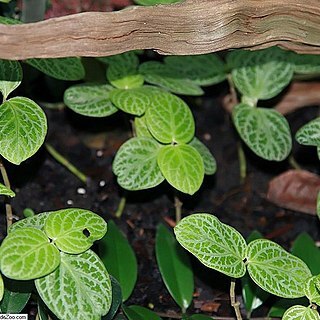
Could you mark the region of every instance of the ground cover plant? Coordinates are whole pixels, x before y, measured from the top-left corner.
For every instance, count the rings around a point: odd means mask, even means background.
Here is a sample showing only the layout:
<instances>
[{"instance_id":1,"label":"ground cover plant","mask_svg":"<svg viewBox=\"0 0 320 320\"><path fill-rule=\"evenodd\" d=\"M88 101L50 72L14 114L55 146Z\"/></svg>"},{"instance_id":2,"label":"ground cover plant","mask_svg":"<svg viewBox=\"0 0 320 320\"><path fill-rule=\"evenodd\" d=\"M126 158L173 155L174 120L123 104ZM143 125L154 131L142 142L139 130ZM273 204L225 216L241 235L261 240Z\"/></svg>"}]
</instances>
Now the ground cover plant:
<instances>
[{"instance_id":1,"label":"ground cover plant","mask_svg":"<svg viewBox=\"0 0 320 320\"><path fill-rule=\"evenodd\" d=\"M286 309L282 319L319 319L316 306L319 302L319 271L314 273L308 264L270 240L256 239L247 243L240 233L233 228L221 222L211 214L194 214L180 220L182 214L180 198L186 194L192 196L200 190L206 175L213 175L219 166L207 146L196 137L196 125L192 111L186 102L186 96L197 97L204 95L204 87L213 86L227 80L235 102L231 116L235 128L243 142L258 156L269 161L283 161L291 154L292 146L290 126L285 117L271 107L272 100L289 85L295 75L318 75L320 66L318 56L300 55L273 47L258 51L233 50L223 59L217 54L194 56L173 56L155 59L142 52L130 52L115 56L98 58L95 65L105 71L105 80L92 75L92 80L70 85L64 94L64 104L74 112L86 117L103 118L122 111L132 125L131 137L116 151L112 166L118 184L129 193L154 188L165 182L173 189L177 225L174 230L179 243L207 266L231 277L230 300L238 319L242 317L235 291L235 278L242 278L245 305L248 315L271 294L284 298L308 297L309 305L296 304ZM79 319L161 319L159 315L145 307L126 304L136 285L138 263L132 248L114 222L108 221L108 232L105 220L89 210L72 208L40 213L14 223L9 197L14 197L4 165L0 164L4 184L0 186L0 193L5 196L8 233L0 246L0 270L6 281L1 281L2 312L20 312L30 298L32 292L37 292L38 306L38 318ZM18 165L32 157L44 143L47 130L47 119L41 107L29 98L17 96L9 98L22 82L22 66L18 61L0 60L0 90L2 95L0 137L0 155L9 162ZM181 310L182 319L207 320L209 316L189 313L194 293L193 273L189 255L179 246L172 233L163 225L158 225L155 243L156 258L162 278L170 294ZM50 76L67 81L84 80L86 68L79 57L58 59L30 59L23 62ZM319 157L319 117L302 126L295 137L300 144L317 147ZM23 287L25 281L35 280L35 287L19 293L15 299L20 302L8 310L11 293L9 283L19 286L19 279ZM19 23L18 21L1 17L0 22L7 24ZM89 248L99 239L97 254ZM262 100L271 101L268 107L261 107ZM120 217L124 205L122 201L121 207L116 216ZM95 298L88 300L88 292Z\"/></svg>"}]
</instances>

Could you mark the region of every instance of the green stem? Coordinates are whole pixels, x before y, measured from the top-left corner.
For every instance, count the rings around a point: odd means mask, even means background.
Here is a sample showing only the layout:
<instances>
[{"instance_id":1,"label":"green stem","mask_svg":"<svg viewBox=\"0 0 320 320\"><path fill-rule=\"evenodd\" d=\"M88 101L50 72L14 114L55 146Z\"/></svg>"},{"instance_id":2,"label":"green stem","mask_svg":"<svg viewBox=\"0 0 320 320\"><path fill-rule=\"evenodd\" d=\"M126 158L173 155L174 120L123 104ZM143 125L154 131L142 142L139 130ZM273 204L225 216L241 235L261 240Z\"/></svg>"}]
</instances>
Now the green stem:
<instances>
[{"instance_id":1,"label":"green stem","mask_svg":"<svg viewBox=\"0 0 320 320\"><path fill-rule=\"evenodd\" d=\"M245 154L243 149L242 144L243 143L239 142L237 144L238 157L239 161L240 180L241 185L242 184L245 182L246 176L247 167L246 163L246 159Z\"/></svg>"},{"instance_id":2,"label":"green stem","mask_svg":"<svg viewBox=\"0 0 320 320\"><path fill-rule=\"evenodd\" d=\"M50 144L46 143L45 146L47 150L54 159L58 162L65 167L77 177L84 183L86 183L87 182L87 178L85 174L84 174L79 170L64 157L53 148Z\"/></svg>"},{"instance_id":3,"label":"green stem","mask_svg":"<svg viewBox=\"0 0 320 320\"><path fill-rule=\"evenodd\" d=\"M176 223L177 223L181 221L182 213L182 206L183 204L178 197L178 196L175 195L174 198L174 205L175 209Z\"/></svg>"},{"instance_id":4,"label":"green stem","mask_svg":"<svg viewBox=\"0 0 320 320\"><path fill-rule=\"evenodd\" d=\"M114 215L116 218L120 218L122 216L126 203L126 197L121 197L118 207L115 213L114 214Z\"/></svg>"},{"instance_id":5,"label":"green stem","mask_svg":"<svg viewBox=\"0 0 320 320\"><path fill-rule=\"evenodd\" d=\"M6 212L7 230L12 224L13 218L12 207L10 203L10 200L7 196L6 198L5 208ZM5 168L1 160L0 161L0 170L4 183L5 186L9 189L11 189L11 187L9 179Z\"/></svg>"},{"instance_id":6,"label":"green stem","mask_svg":"<svg viewBox=\"0 0 320 320\"><path fill-rule=\"evenodd\" d=\"M234 308L237 320L242 320L242 318L240 310L240 305L239 301L236 301L235 288L235 279L233 279L231 280L230 291L230 296L231 306Z\"/></svg>"},{"instance_id":7,"label":"green stem","mask_svg":"<svg viewBox=\"0 0 320 320\"><path fill-rule=\"evenodd\" d=\"M292 167L295 169L299 170L303 169L301 167L297 162L293 156L294 155L290 155L288 159L289 163L291 166Z\"/></svg>"}]
</instances>

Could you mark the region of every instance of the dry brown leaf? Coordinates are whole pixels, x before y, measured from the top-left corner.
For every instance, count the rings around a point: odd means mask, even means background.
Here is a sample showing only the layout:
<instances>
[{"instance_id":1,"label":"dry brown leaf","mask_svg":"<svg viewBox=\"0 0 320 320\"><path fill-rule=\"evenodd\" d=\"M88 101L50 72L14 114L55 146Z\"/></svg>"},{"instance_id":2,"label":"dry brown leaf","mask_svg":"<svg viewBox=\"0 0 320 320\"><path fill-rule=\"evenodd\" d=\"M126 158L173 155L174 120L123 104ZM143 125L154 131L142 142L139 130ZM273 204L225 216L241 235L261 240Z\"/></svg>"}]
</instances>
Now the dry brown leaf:
<instances>
[{"instance_id":1,"label":"dry brown leaf","mask_svg":"<svg viewBox=\"0 0 320 320\"><path fill-rule=\"evenodd\" d=\"M270 181L267 195L267 199L281 207L310 214L316 214L316 203L317 195L320 189L320 176L304 170L290 170L274 178Z\"/></svg>"}]
</instances>

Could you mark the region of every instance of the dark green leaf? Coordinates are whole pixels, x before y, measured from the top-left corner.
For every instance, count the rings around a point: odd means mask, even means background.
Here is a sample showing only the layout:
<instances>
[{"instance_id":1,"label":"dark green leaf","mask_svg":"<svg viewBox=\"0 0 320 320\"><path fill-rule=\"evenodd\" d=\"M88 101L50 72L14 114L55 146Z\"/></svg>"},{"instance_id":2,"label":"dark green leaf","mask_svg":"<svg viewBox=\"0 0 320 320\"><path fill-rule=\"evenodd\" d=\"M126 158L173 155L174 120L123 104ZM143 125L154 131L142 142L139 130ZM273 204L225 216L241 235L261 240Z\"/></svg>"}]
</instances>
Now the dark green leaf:
<instances>
[{"instance_id":1,"label":"dark green leaf","mask_svg":"<svg viewBox=\"0 0 320 320\"><path fill-rule=\"evenodd\" d=\"M108 231L106 235L99 242L99 246L100 256L108 271L119 283L121 287L122 295L122 300L125 301L129 298L134 288L137 278L137 261L134 252L131 247L128 241L120 230L113 221L108 221Z\"/></svg>"},{"instance_id":2,"label":"dark green leaf","mask_svg":"<svg viewBox=\"0 0 320 320\"><path fill-rule=\"evenodd\" d=\"M122 294L120 285L116 279L112 276L110 276L112 289L112 301L111 306L109 310L108 314L102 317L102 320L112 320L115 316L122 302Z\"/></svg>"},{"instance_id":3,"label":"dark green leaf","mask_svg":"<svg viewBox=\"0 0 320 320\"><path fill-rule=\"evenodd\" d=\"M161 318L156 314L152 311L146 308L139 306L132 305L132 306L127 307L124 305L123 304L122 308L124 312L129 320L161 320Z\"/></svg>"},{"instance_id":4,"label":"dark green leaf","mask_svg":"<svg viewBox=\"0 0 320 320\"><path fill-rule=\"evenodd\" d=\"M291 250L292 254L293 254L303 260L307 265L311 271L313 275L317 275L320 274L320 249L315 245L315 241L306 233L302 233L296 238L294 242Z\"/></svg>"},{"instance_id":5,"label":"dark green leaf","mask_svg":"<svg viewBox=\"0 0 320 320\"><path fill-rule=\"evenodd\" d=\"M292 52L290 52L289 58L291 63L293 64L293 69L295 73L302 74L319 74L320 72L320 55L303 54L299 54Z\"/></svg>"},{"instance_id":6,"label":"dark green leaf","mask_svg":"<svg viewBox=\"0 0 320 320\"><path fill-rule=\"evenodd\" d=\"M195 314L193 315L188 318L191 320L213 320L213 318L205 315L197 314Z\"/></svg>"},{"instance_id":7,"label":"dark green leaf","mask_svg":"<svg viewBox=\"0 0 320 320\"><path fill-rule=\"evenodd\" d=\"M156 237L156 253L157 261L162 278L168 290L173 298L180 307L184 313L190 305L192 299L194 288L194 282L192 269L188 255L186 253L176 240L174 236L164 225L160 224L158 227Z\"/></svg>"}]
</instances>

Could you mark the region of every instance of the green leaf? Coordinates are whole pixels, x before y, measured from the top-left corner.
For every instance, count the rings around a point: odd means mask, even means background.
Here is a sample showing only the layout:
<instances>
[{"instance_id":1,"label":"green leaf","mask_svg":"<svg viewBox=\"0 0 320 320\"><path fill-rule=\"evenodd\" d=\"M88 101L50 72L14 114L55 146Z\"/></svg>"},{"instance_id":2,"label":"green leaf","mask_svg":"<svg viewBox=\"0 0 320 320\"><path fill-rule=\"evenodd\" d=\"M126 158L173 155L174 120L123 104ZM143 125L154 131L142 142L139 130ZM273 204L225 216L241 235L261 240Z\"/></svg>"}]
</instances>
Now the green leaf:
<instances>
[{"instance_id":1,"label":"green leaf","mask_svg":"<svg viewBox=\"0 0 320 320\"><path fill-rule=\"evenodd\" d=\"M31 295L31 291L32 289L29 282L25 282L17 281L5 278L5 285L4 294L3 298L0 303L0 312L6 314L19 313L23 310L27 303Z\"/></svg>"},{"instance_id":2,"label":"green leaf","mask_svg":"<svg viewBox=\"0 0 320 320\"><path fill-rule=\"evenodd\" d=\"M320 146L320 117L318 117L305 125L298 130L295 137L298 142L303 145Z\"/></svg>"},{"instance_id":3,"label":"green leaf","mask_svg":"<svg viewBox=\"0 0 320 320\"><path fill-rule=\"evenodd\" d=\"M127 141L121 146L116 155L113 164L113 171L117 178L119 185L128 190L142 190L154 187L160 184L164 179L164 178L157 163L157 157L160 145L152 138L136 137Z\"/></svg>"},{"instance_id":4,"label":"green leaf","mask_svg":"<svg viewBox=\"0 0 320 320\"><path fill-rule=\"evenodd\" d=\"M95 117L103 117L108 116L114 114L118 110L112 103L110 99L110 92L115 89L109 85L104 85L98 84L89 83L85 84L76 85L72 86L67 89L64 94L64 103L71 109L75 112L82 115L86 116Z\"/></svg>"},{"instance_id":5,"label":"green leaf","mask_svg":"<svg viewBox=\"0 0 320 320\"><path fill-rule=\"evenodd\" d=\"M116 107L127 113L140 116L144 114L147 108L150 106L153 99L157 93L161 93L162 90L154 87L148 86L138 87L140 88L126 89L118 89L111 91L110 96L111 100Z\"/></svg>"},{"instance_id":6,"label":"green leaf","mask_svg":"<svg viewBox=\"0 0 320 320\"><path fill-rule=\"evenodd\" d=\"M38 299L38 318L35 319L42 320L50 320L49 318L47 309L45 305L41 299Z\"/></svg>"},{"instance_id":7,"label":"green leaf","mask_svg":"<svg viewBox=\"0 0 320 320\"><path fill-rule=\"evenodd\" d=\"M214 215L203 213L198 214L194 214L182 219L174 229L177 240L183 247L194 255L206 266L234 278L240 278L246 273L245 265L243 261L245 258L245 253L247 245L244 239L240 233L232 227L222 223Z\"/></svg>"},{"instance_id":8,"label":"green leaf","mask_svg":"<svg viewBox=\"0 0 320 320\"><path fill-rule=\"evenodd\" d=\"M47 130L47 122L45 114L41 108L33 101L24 97L15 97L3 103L0 107L0 153L4 158L13 163L18 165L23 161L35 154L42 144L43 144Z\"/></svg>"},{"instance_id":9,"label":"green leaf","mask_svg":"<svg viewBox=\"0 0 320 320\"><path fill-rule=\"evenodd\" d=\"M0 2L4 3L8 3L12 0L0 0Z\"/></svg>"},{"instance_id":10,"label":"green leaf","mask_svg":"<svg viewBox=\"0 0 320 320\"><path fill-rule=\"evenodd\" d=\"M139 72L144 75L145 81L152 84L157 85L165 89L177 94L198 96L203 94L203 91L200 86L188 79L183 75L176 72L172 70L170 66L154 61L149 61L140 65Z\"/></svg>"},{"instance_id":11,"label":"green leaf","mask_svg":"<svg viewBox=\"0 0 320 320\"><path fill-rule=\"evenodd\" d=\"M11 25L17 24L21 24L23 23L19 20L7 17L1 16L0 17L0 24Z\"/></svg>"},{"instance_id":12,"label":"green leaf","mask_svg":"<svg viewBox=\"0 0 320 320\"><path fill-rule=\"evenodd\" d=\"M226 79L225 65L221 59L215 54L203 54L205 55L181 56L168 56L164 58L165 64L172 70L180 75L182 75L187 79L198 85L203 86L213 85L221 82Z\"/></svg>"},{"instance_id":13,"label":"green leaf","mask_svg":"<svg viewBox=\"0 0 320 320\"><path fill-rule=\"evenodd\" d=\"M3 298L4 294L4 284L3 279L1 273L0 276L0 302Z\"/></svg>"},{"instance_id":14,"label":"green leaf","mask_svg":"<svg viewBox=\"0 0 320 320\"><path fill-rule=\"evenodd\" d=\"M146 117L144 114L143 116L137 117L135 117L134 122L134 127L136 136L139 137L153 138L149 130L148 129L146 121Z\"/></svg>"},{"instance_id":15,"label":"green leaf","mask_svg":"<svg viewBox=\"0 0 320 320\"><path fill-rule=\"evenodd\" d=\"M292 64L288 62L286 52L276 47L266 49L257 51L236 50L230 53L227 58L228 64L232 71L232 78L235 85L242 95L261 100L270 99L279 94L291 81L293 74L293 69Z\"/></svg>"},{"instance_id":16,"label":"green leaf","mask_svg":"<svg viewBox=\"0 0 320 320\"><path fill-rule=\"evenodd\" d=\"M297 298L303 296L303 289L305 281L312 275L307 265L303 261L284 250L281 246L269 240L263 239L258 239L248 244L247 253L247 269L252 280L264 290L278 296L286 298Z\"/></svg>"},{"instance_id":17,"label":"green leaf","mask_svg":"<svg viewBox=\"0 0 320 320\"><path fill-rule=\"evenodd\" d=\"M194 137L189 144L191 146L197 150L201 156L203 160L205 173L207 175L211 175L215 173L217 168L216 160L215 159L208 148L198 139Z\"/></svg>"},{"instance_id":18,"label":"green leaf","mask_svg":"<svg viewBox=\"0 0 320 320\"><path fill-rule=\"evenodd\" d=\"M287 309L298 304L301 305L308 305L309 302L307 298L305 297L301 298L293 299L288 299L280 298L275 302L268 313L268 316L274 318L282 318L282 317Z\"/></svg>"},{"instance_id":19,"label":"green leaf","mask_svg":"<svg viewBox=\"0 0 320 320\"><path fill-rule=\"evenodd\" d=\"M122 294L122 298L123 302L127 300L131 294L134 288L137 278L137 261L134 252L131 247L128 241L113 221L109 221L108 224L109 228L108 232L99 243L100 256L109 273L118 281L121 287Z\"/></svg>"},{"instance_id":20,"label":"green leaf","mask_svg":"<svg viewBox=\"0 0 320 320\"><path fill-rule=\"evenodd\" d=\"M56 211L50 214L45 223L44 231L53 242L61 251L72 254L78 254L84 252L92 246L93 242L102 238L105 234L107 230L107 225L104 219L98 215L88 210L72 208L68 209L64 209Z\"/></svg>"},{"instance_id":21,"label":"green leaf","mask_svg":"<svg viewBox=\"0 0 320 320\"><path fill-rule=\"evenodd\" d=\"M188 256L186 253L176 240L173 234L162 224L160 224L157 229L155 249L157 261L162 278L170 294L182 310L183 314L191 304L194 290L194 283L192 267Z\"/></svg>"},{"instance_id":22,"label":"green leaf","mask_svg":"<svg viewBox=\"0 0 320 320\"><path fill-rule=\"evenodd\" d=\"M259 156L267 160L278 161L284 160L290 153L292 145L291 135L289 125L286 119L281 114L276 111L271 109L251 107L248 105L242 103L233 108L232 115L233 121L240 136L252 151Z\"/></svg>"},{"instance_id":23,"label":"green leaf","mask_svg":"<svg viewBox=\"0 0 320 320\"><path fill-rule=\"evenodd\" d=\"M269 296L269 294L264 291L252 281L248 274L247 273L242 277L241 281L242 287L242 294L244 301L245 306L247 313L247 317L250 318L251 312L256 309L264 303ZM253 241L254 240L262 238L262 234L257 231L253 231L249 236L247 239L247 243L249 243Z\"/></svg>"},{"instance_id":24,"label":"green leaf","mask_svg":"<svg viewBox=\"0 0 320 320\"><path fill-rule=\"evenodd\" d=\"M88 320L86 319L98 320L109 311L111 304L111 282L108 273L99 257L92 250L88 250L78 255L71 255L61 252L61 264L56 270L45 277L35 280L36 287L39 294L42 299L52 312L60 319L66 319Z\"/></svg>"},{"instance_id":25,"label":"green leaf","mask_svg":"<svg viewBox=\"0 0 320 320\"><path fill-rule=\"evenodd\" d=\"M195 314L189 317L191 318L188 319L193 320L213 320L213 318L205 315L199 314Z\"/></svg>"},{"instance_id":26,"label":"green leaf","mask_svg":"<svg viewBox=\"0 0 320 320\"><path fill-rule=\"evenodd\" d=\"M54 78L61 80L70 81L74 81L83 79L85 75L85 70L81 62L81 59L77 57L69 57L65 58L61 58L29 59L25 60L26 63L46 74Z\"/></svg>"},{"instance_id":27,"label":"green leaf","mask_svg":"<svg viewBox=\"0 0 320 320\"><path fill-rule=\"evenodd\" d=\"M107 78L110 83L115 87L121 89L128 89L137 88L142 86L144 81L144 77L140 74L138 72L139 59L138 59L137 55L132 52L128 52L111 57L110 56L108 60L109 66L107 70Z\"/></svg>"},{"instance_id":28,"label":"green leaf","mask_svg":"<svg viewBox=\"0 0 320 320\"><path fill-rule=\"evenodd\" d=\"M58 267L60 260L59 251L49 240L43 231L33 228L22 228L10 233L4 240L0 248L0 264L2 273L9 278L19 280L29 280L38 278L48 274Z\"/></svg>"},{"instance_id":29,"label":"green leaf","mask_svg":"<svg viewBox=\"0 0 320 320\"><path fill-rule=\"evenodd\" d=\"M160 4L170 4L180 2L183 0L134 0L135 3L146 6L150 6Z\"/></svg>"},{"instance_id":30,"label":"green leaf","mask_svg":"<svg viewBox=\"0 0 320 320\"><path fill-rule=\"evenodd\" d=\"M161 320L161 319L157 314L150 310L146 308L140 306L134 305L127 307L124 305L123 304L122 308L125 314L129 320L147 320L145 319L152 320Z\"/></svg>"},{"instance_id":31,"label":"green leaf","mask_svg":"<svg viewBox=\"0 0 320 320\"><path fill-rule=\"evenodd\" d=\"M289 57L290 61L293 65L293 69L295 73L302 74L316 74L320 73L320 56L318 55L304 54L299 54L292 52L290 52Z\"/></svg>"},{"instance_id":32,"label":"green leaf","mask_svg":"<svg viewBox=\"0 0 320 320\"><path fill-rule=\"evenodd\" d=\"M159 151L157 159L161 172L170 185L182 192L192 195L199 190L204 178L204 166L202 158L198 151L191 146L182 144L183 145L170 145L162 147Z\"/></svg>"},{"instance_id":33,"label":"green leaf","mask_svg":"<svg viewBox=\"0 0 320 320\"><path fill-rule=\"evenodd\" d=\"M156 96L152 104L152 107L149 107L146 112L146 120L148 128L152 135L159 141L163 143L189 143L194 136L195 126L193 116L189 107L183 100L172 94L164 92Z\"/></svg>"},{"instance_id":34,"label":"green leaf","mask_svg":"<svg viewBox=\"0 0 320 320\"><path fill-rule=\"evenodd\" d=\"M15 193L10 189L8 188L4 185L0 183L0 195L3 195L11 197L15 197Z\"/></svg>"},{"instance_id":35,"label":"green leaf","mask_svg":"<svg viewBox=\"0 0 320 320\"><path fill-rule=\"evenodd\" d=\"M316 303L319 307L320 303L320 293L315 283L319 281L319 278L316 276L312 276L314 277L310 277L305 283L304 290L304 294L308 299L310 303Z\"/></svg>"},{"instance_id":36,"label":"green leaf","mask_svg":"<svg viewBox=\"0 0 320 320\"><path fill-rule=\"evenodd\" d=\"M3 96L3 100L6 100L9 94L17 88L20 84L22 80L22 69L20 63L16 61L6 60L4 60L0 59L0 92L1 92Z\"/></svg>"},{"instance_id":37,"label":"green leaf","mask_svg":"<svg viewBox=\"0 0 320 320\"><path fill-rule=\"evenodd\" d=\"M304 261L311 271L312 275L316 275L320 274L320 250L316 245L314 240L308 234L304 232L299 235L295 240L292 246L291 253L299 258Z\"/></svg>"},{"instance_id":38,"label":"green leaf","mask_svg":"<svg viewBox=\"0 0 320 320\"><path fill-rule=\"evenodd\" d=\"M286 311L282 318L282 320L319 320L320 318L319 314L318 314L317 310L312 309L312 308L299 305L295 305Z\"/></svg>"},{"instance_id":39,"label":"green leaf","mask_svg":"<svg viewBox=\"0 0 320 320\"><path fill-rule=\"evenodd\" d=\"M111 275L108 276L110 276L112 291L112 302L110 308L108 312L105 316L102 317L102 320L113 320L122 302L122 293L120 285L116 279Z\"/></svg>"},{"instance_id":40,"label":"green leaf","mask_svg":"<svg viewBox=\"0 0 320 320\"><path fill-rule=\"evenodd\" d=\"M8 233L11 233L16 230L19 229L27 227L34 228L41 230L44 230L44 226L47 219L52 212L43 212L45 213L40 213L35 215L31 217L26 218L18 221L11 225L9 229L8 228Z\"/></svg>"}]
</instances>

